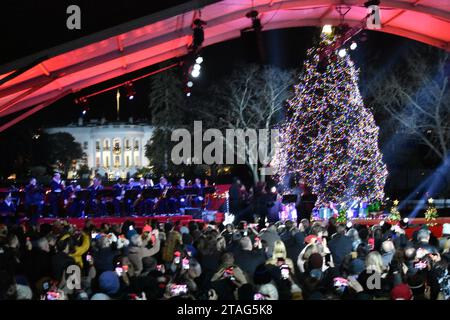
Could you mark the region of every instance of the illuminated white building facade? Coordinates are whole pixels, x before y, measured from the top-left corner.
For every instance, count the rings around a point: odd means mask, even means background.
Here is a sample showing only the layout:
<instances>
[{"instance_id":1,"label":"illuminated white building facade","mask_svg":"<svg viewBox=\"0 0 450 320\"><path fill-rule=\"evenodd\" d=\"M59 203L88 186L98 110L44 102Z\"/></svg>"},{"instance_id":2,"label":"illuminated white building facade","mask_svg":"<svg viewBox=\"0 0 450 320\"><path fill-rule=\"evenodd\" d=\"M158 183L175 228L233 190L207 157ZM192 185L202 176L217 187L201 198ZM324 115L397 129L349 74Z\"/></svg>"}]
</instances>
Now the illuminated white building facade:
<instances>
[{"instance_id":1,"label":"illuminated white building facade","mask_svg":"<svg viewBox=\"0 0 450 320\"><path fill-rule=\"evenodd\" d=\"M145 149L150 140L153 133L153 129L150 125L143 123L133 123L132 118L128 123L124 122L107 122L103 119L99 121L95 120L85 123L80 119L77 124L73 124L63 127L54 127L46 129L47 134L51 134L59 132L65 132L71 134L81 146L83 151L83 162L76 164L77 170L84 163L91 169L92 173L97 173L105 176L106 175L111 179L118 177L126 178L127 174L132 175L139 169L148 166L149 162L145 155Z\"/></svg>"}]
</instances>

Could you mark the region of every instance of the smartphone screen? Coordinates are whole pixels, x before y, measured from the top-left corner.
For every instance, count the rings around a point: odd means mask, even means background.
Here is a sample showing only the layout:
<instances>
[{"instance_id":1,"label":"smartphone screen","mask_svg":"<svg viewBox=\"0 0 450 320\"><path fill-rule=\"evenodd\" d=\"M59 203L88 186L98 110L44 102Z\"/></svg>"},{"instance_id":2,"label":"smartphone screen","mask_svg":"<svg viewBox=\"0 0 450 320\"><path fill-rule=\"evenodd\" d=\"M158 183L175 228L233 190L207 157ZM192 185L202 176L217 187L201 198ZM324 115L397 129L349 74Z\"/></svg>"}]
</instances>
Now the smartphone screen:
<instances>
[{"instance_id":1,"label":"smartphone screen","mask_svg":"<svg viewBox=\"0 0 450 320\"><path fill-rule=\"evenodd\" d=\"M172 285L171 290L172 295L175 295L186 294L188 290L187 289L187 285Z\"/></svg>"},{"instance_id":2,"label":"smartphone screen","mask_svg":"<svg viewBox=\"0 0 450 320\"><path fill-rule=\"evenodd\" d=\"M254 296L254 300L265 300L265 296L263 294L259 293L255 293Z\"/></svg>"},{"instance_id":3,"label":"smartphone screen","mask_svg":"<svg viewBox=\"0 0 450 320\"><path fill-rule=\"evenodd\" d=\"M119 277L122 276L123 272L123 268L121 267L116 267L115 270L116 273Z\"/></svg>"},{"instance_id":4,"label":"smartphone screen","mask_svg":"<svg viewBox=\"0 0 450 320\"><path fill-rule=\"evenodd\" d=\"M189 268L189 259L185 258L182 260L182 265L183 269L188 270Z\"/></svg>"},{"instance_id":5,"label":"smartphone screen","mask_svg":"<svg viewBox=\"0 0 450 320\"><path fill-rule=\"evenodd\" d=\"M281 275L283 279L288 279L289 277L289 266L285 264L284 264L280 266L281 270Z\"/></svg>"},{"instance_id":6,"label":"smartphone screen","mask_svg":"<svg viewBox=\"0 0 450 320\"><path fill-rule=\"evenodd\" d=\"M58 300L60 296L61 295L57 292L47 292L47 300Z\"/></svg>"},{"instance_id":7,"label":"smartphone screen","mask_svg":"<svg viewBox=\"0 0 450 320\"><path fill-rule=\"evenodd\" d=\"M91 262L92 260L92 256L89 254L87 254L86 257L86 261Z\"/></svg>"}]
</instances>

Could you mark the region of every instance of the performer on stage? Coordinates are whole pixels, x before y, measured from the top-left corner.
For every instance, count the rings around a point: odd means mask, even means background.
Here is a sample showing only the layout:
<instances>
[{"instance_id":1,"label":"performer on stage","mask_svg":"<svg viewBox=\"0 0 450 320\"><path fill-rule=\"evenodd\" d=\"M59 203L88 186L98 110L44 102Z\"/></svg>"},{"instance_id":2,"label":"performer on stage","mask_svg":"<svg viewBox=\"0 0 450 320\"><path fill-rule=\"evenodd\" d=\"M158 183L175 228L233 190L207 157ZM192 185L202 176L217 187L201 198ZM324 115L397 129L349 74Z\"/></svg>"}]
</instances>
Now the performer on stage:
<instances>
[{"instance_id":1,"label":"performer on stage","mask_svg":"<svg viewBox=\"0 0 450 320\"><path fill-rule=\"evenodd\" d=\"M61 216L63 198L64 184L61 180L61 177L59 173L55 173L51 182L50 186L51 190L50 195L50 200L51 212L49 216L52 217L57 217L59 213Z\"/></svg>"},{"instance_id":2,"label":"performer on stage","mask_svg":"<svg viewBox=\"0 0 450 320\"><path fill-rule=\"evenodd\" d=\"M169 212L169 209L168 200L166 197L166 193L170 187L170 185L165 177L161 177L158 184L153 188L162 192L162 194L160 197L159 201L157 202L156 211L159 214L165 214Z\"/></svg>"},{"instance_id":3,"label":"performer on stage","mask_svg":"<svg viewBox=\"0 0 450 320\"><path fill-rule=\"evenodd\" d=\"M37 220L42 214L44 203L44 195L43 191L41 187L37 186L37 182L35 178L31 178L30 182L25 188L25 208L28 216L33 222L37 222Z\"/></svg>"},{"instance_id":4,"label":"performer on stage","mask_svg":"<svg viewBox=\"0 0 450 320\"><path fill-rule=\"evenodd\" d=\"M173 193L169 200L169 211L172 212L179 212L180 208L182 208L186 207L186 195L183 191L186 187L186 183L185 179L181 178L178 182L177 186L175 188L176 192Z\"/></svg>"},{"instance_id":5,"label":"performer on stage","mask_svg":"<svg viewBox=\"0 0 450 320\"><path fill-rule=\"evenodd\" d=\"M12 199L12 196L10 191L9 193L4 196L0 196L0 216L4 217L4 222L2 223L6 224L13 223L13 218L16 212L16 207Z\"/></svg>"},{"instance_id":6,"label":"performer on stage","mask_svg":"<svg viewBox=\"0 0 450 320\"><path fill-rule=\"evenodd\" d=\"M204 198L204 187L201 182L201 179L196 177L194 185L192 186L193 190L196 195L193 199L192 207L202 207Z\"/></svg>"},{"instance_id":7,"label":"performer on stage","mask_svg":"<svg viewBox=\"0 0 450 320\"><path fill-rule=\"evenodd\" d=\"M99 191L103 190L103 185L102 187L100 178L94 178L92 184L86 189L88 190L90 195L89 200L89 208L88 212L93 215L96 216L100 216L100 215L105 213L106 207L104 203L97 197Z\"/></svg>"},{"instance_id":8,"label":"performer on stage","mask_svg":"<svg viewBox=\"0 0 450 320\"><path fill-rule=\"evenodd\" d=\"M114 215L118 217L122 216L121 215L122 209L122 201L124 198L125 189L125 185L122 184L122 178L118 177L120 178L117 178L116 182L113 186L114 200L113 198Z\"/></svg>"}]
</instances>

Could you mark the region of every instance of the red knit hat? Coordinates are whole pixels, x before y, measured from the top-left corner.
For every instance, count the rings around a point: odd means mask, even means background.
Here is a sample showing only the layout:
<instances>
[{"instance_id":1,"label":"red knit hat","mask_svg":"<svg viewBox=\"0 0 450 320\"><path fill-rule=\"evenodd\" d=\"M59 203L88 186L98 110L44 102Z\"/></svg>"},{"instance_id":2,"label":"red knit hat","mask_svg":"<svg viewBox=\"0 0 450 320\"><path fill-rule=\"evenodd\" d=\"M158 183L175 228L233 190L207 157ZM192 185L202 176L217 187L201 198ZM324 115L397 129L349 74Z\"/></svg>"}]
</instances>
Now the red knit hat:
<instances>
[{"instance_id":1,"label":"red knit hat","mask_svg":"<svg viewBox=\"0 0 450 320\"><path fill-rule=\"evenodd\" d=\"M391 299L394 300L410 300L413 298L413 294L411 288L406 284L399 284L392 289L391 294Z\"/></svg>"},{"instance_id":2,"label":"red knit hat","mask_svg":"<svg viewBox=\"0 0 450 320\"><path fill-rule=\"evenodd\" d=\"M151 226L147 224L147 225L144 226L143 231L144 232L152 232L152 230Z\"/></svg>"},{"instance_id":3,"label":"red knit hat","mask_svg":"<svg viewBox=\"0 0 450 320\"><path fill-rule=\"evenodd\" d=\"M306 244L308 244L317 239L318 237L314 235L309 235L304 239L306 240L304 240Z\"/></svg>"}]
</instances>

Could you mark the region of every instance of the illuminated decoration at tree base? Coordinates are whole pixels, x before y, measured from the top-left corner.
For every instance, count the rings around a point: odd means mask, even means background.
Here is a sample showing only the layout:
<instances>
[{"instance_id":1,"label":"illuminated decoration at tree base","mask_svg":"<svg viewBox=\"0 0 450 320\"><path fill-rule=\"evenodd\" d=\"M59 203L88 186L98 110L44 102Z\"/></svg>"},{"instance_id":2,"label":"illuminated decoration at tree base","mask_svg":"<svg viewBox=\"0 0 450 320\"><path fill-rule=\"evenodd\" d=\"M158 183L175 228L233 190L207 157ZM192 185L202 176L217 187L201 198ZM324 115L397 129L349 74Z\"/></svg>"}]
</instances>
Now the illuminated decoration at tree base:
<instances>
[{"instance_id":1,"label":"illuminated decoration at tree base","mask_svg":"<svg viewBox=\"0 0 450 320\"><path fill-rule=\"evenodd\" d=\"M397 222L401 220L401 216L399 211L398 208L399 201L398 200L394 200L393 202L393 206L391 208L390 213L388 217L389 220L393 222Z\"/></svg>"},{"instance_id":2,"label":"illuminated decoration at tree base","mask_svg":"<svg viewBox=\"0 0 450 320\"><path fill-rule=\"evenodd\" d=\"M302 178L317 196L316 209L329 207L329 203L344 204L351 209L355 203L370 203L384 199L384 186L388 173L378 146L379 130L372 114L364 105L358 86L358 72L348 55L341 57L335 54L322 60L319 59L321 50L332 42L331 35L323 34L320 46L308 50L303 73L299 84L294 87L295 93L294 97L288 101L287 120L280 128L280 145L276 153L272 164L276 171L280 183L287 186L293 178L296 184Z\"/></svg>"},{"instance_id":3,"label":"illuminated decoration at tree base","mask_svg":"<svg viewBox=\"0 0 450 320\"><path fill-rule=\"evenodd\" d=\"M434 200L431 198L429 198L428 201L428 205L427 209L425 213L425 219L426 221L428 226L432 226L436 225L436 220L439 216L436 208L434 205Z\"/></svg>"}]
</instances>

